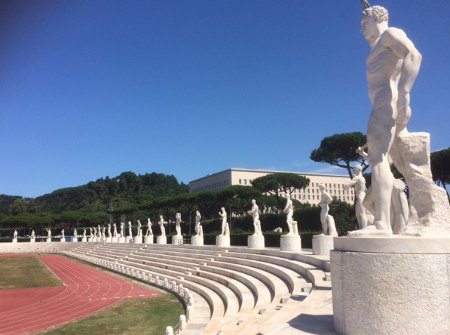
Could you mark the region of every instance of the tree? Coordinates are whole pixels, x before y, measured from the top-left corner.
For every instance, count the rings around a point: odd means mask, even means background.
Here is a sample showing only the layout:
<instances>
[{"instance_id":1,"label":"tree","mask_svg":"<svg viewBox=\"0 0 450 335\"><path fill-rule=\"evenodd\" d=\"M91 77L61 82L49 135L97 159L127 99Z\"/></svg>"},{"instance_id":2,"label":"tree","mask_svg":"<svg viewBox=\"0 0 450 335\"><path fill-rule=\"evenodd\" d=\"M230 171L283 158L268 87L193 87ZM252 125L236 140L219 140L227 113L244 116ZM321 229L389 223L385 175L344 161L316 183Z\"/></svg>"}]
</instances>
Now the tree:
<instances>
[{"instance_id":1,"label":"tree","mask_svg":"<svg viewBox=\"0 0 450 335\"><path fill-rule=\"evenodd\" d=\"M252 181L252 186L258 190L262 193L266 193L272 195L276 197L279 204L281 203L280 198L280 193L291 194L296 189L302 189L308 186L310 181L309 178L292 173L275 173L257 178Z\"/></svg>"},{"instance_id":2,"label":"tree","mask_svg":"<svg viewBox=\"0 0 450 335\"><path fill-rule=\"evenodd\" d=\"M348 133L338 134L324 138L321 142L319 148L315 149L311 152L310 159L316 162L328 163L329 164L344 168L348 171L350 178L353 178L353 168L351 164L353 162L359 163L362 167L363 172L368 168L368 164L365 159L356 153L357 148L366 144L366 136L360 132Z\"/></svg>"},{"instance_id":3,"label":"tree","mask_svg":"<svg viewBox=\"0 0 450 335\"><path fill-rule=\"evenodd\" d=\"M431 168L433 179L436 183L441 185L448 192L445 185L450 184L450 146L449 148L438 151L431 153Z\"/></svg>"}]
</instances>

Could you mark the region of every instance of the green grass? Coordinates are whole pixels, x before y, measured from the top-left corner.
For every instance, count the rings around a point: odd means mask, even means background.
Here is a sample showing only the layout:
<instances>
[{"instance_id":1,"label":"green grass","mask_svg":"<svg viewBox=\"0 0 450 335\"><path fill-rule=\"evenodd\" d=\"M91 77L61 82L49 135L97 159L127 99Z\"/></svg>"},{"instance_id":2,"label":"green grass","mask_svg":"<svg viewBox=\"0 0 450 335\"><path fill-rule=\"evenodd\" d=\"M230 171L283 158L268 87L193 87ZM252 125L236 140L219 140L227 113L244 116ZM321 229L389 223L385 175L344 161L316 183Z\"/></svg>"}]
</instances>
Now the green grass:
<instances>
[{"instance_id":1,"label":"green grass","mask_svg":"<svg viewBox=\"0 0 450 335\"><path fill-rule=\"evenodd\" d=\"M177 298L171 294L166 294L160 298L128 300L114 307L108 309L86 318L43 333L47 335L78 335L82 334L109 335L133 335L137 334L144 335L159 335L164 334L166 326L173 326L178 323L180 314L184 314L184 310L181 304Z\"/></svg>"},{"instance_id":2,"label":"green grass","mask_svg":"<svg viewBox=\"0 0 450 335\"><path fill-rule=\"evenodd\" d=\"M24 258L0 258L0 289L34 288L37 287L45 287L61 285L60 280L43 264L35 257L28 257Z\"/></svg>"}]
</instances>

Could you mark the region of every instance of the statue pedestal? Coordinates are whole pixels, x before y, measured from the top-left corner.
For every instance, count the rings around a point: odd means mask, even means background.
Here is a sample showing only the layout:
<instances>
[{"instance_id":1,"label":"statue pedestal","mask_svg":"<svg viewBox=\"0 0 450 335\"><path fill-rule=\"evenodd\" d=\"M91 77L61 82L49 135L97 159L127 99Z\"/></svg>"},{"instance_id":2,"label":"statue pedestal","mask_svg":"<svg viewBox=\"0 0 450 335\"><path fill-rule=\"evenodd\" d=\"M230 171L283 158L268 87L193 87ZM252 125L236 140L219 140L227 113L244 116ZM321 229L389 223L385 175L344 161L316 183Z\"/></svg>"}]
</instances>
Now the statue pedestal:
<instances>
[{"instance_id":1,"label":"statue pedestal","mask_svg":"<svg viewBox=\"0 0 450 335\"><path fill-rule=\"evenodd\" d=\"M87 237L82 237L82 238L81 242L85 242L83 243L87 242Z\"/></svg>"},{"instance_id":2,"label":"statue pedestal","mask_svg":"<svg viewBox=\"0 0 450 335\"><path fill-rule=\"evenodd\" d=\"M111 243L118 243L118 236L113 236L111 239Z\"/></svg>"},{"instance_id":3,"label":"statue pedestal","mask_svg":"<svg viewBox=\"0 0 450 335\"><path fill-rule=\"evenodd\" d=\"M333 236L327 235L314 235L313 238L312 242L312 246L313 254L316 255L324 255L328 256L330 255L330 251L333 250L334 246L333 241Z\"/></svg>"},{"instance_id":4,"label":"statue pedestal","mask_svg":"<svg viewBox=\"0 0 450 335\"><path fill-rule=\"evenodd\" d=\"M450 334L450 274L448 270L450 262L450 237L414 237L393 235L395 236L338 237L334 237L334 248L331 252L331 267L334 325L337 332L350 335L355 334Z\"/></svg>"},{"instance_id":5,"label":"statue pedestal","mask_svg":"<svg viewBox=\"0 0 450 335\"><path fill-rule=\"evenodd\" d=\"M133 242L136 244L142 244L143 240L142 236L135 236Z\"/></svg>"},{"instance_id":6,"label":"statue pedestal","mask_svg":"<svg viewBox=\"0 0 450 335\"><path fill-rule=\"evenodd\" d=\"M17 243L17 238L13 238L12 241L12 243Z\"/></svg>"},{"instance_id":7,"label":"statue pedestal","mask_svg":"<svg viewBox=\"0 0 450 335\"><path fill-rule=\"evenodd\" d=\"M112 243L112 237L106 237L105 242L108 243Z\"/></svg>"},{"instance_id":8,"label":"statue pedestal","mask_svg":"<svg viewBox=\"0 0 450 335\"><path fill-rule=\"evenodd\" d=\"M144 239L144 243L147 244L152 244L154 243L153 239L153 235L148 235L150 236L145 236Z\"/></svg>"},{"instance_id":9,"label":"statue pedestal","mask_svg":"<svg viewBox=\"0 0 450 335\"><path fill-rule=\"evenodd\" d=\"M61 237L60 240L60 242L64 243L65 241L65 237Z\"/></svg>"},{"instance_id":10,"label":"statue pedestal","mask_svg":"<svg viewBox=\"0 0 450 335\"><path fill-rule=\"evenodd\" d=\"M195 235L191 237L191 245L196 246L203 246L204 244L204 239L202 235L201 236L199 235Z\"/></svg>"},{"instance_id":11,"label":"statue pedestal","mask_svg":"<svg viewBox=\"0 0 450 335\"><path fill-rule=\"evenodd\" d=\"M301 252L301 237L298 235L282 235L280 239L280 250L283 251L297 252Z\"/></svg>"},{"instance_id":12,"label":"statue pedestal","mask_svg":"<svg viewBox=\"0 0 450 335\"><path fill-rule=\"evenodd\" d=\"M30 243L35 243L35 238L30 238Z\"/></svg>"},{"instance_id":13,"label":"statue pedestal","mask_svg":"<svg viewBox=\"0 0 450 335\"><path fill-rule=\"evenodd\" d=\"M126 236L125 239L125 243L130 243L132 241L132 237L130 236Z\"/></svg>"},{"instance_id":14,"label":"statue pedestal","mask_svg":"<svg viewBox=\"0 0 450 335\"><path fill-rule=\"evenodd\" d=\"M52 242L51 238L47 238L46 241L47 243Z\"/></svg>"},{"instance_id":15,"label":"statue pedestal","mask_svg":"<svg viewBox=\"0 0 450 335\"><path fill-rule=\"evenodd\" d=\"M178 235L173 235L171 241L173 246L174 245L182 245L183 243L183 237Z\"/></svg>"},{"instance_id":16,"label":"statue pedestal","mask_svg":"<svg viewBox=\"0 0 450 335\"><path fill-rule=\"evenodd\" d=\"M124 237L119 237L118 239L118 243L126 243L126 238Z\"/></svg>"},{"instance_id":17,"label":"statue pedestal","mask_svg":"<svg viewBox=\"0 0 450 335\"><path fill-rule=\"evenodd\" d=\"M248 236L248 248L257 249L264 249L265 247L265 240L263 235L250 235L252 236Z\"/></svg>"},{"instance_id":18,"label":"statue pedestal","mask_svg":"<svg viewBox=\"0 0 450 335\"><path fill-rule=\"evenodd\" d=\"M216 246L219 247L230 247L230 236L228 235L219 235L217 236L216 237Z\"/></svg>"},{"instance_id":19,"label":"statue pedestal","mask_svg":"<svg viewBox=\"0 0 450 335\"><path fill-rule=\"evenodd\" d=\"M167 244L167 236L157 236L157 244Z\"/></svg>"},{"instance_id":20,"label":"statue pedestal","mask_svg":"<svg viewBox=\"0 0 450 335\"><path fill-rule=\"evenodd\" d=\"M91 237L89 237L88 240L88 242L94 242L94 239Z\"/></svg>"},{"instance_id":21,"label":"statue pedestal","mask_svg":"<svg viewBox=\"0 0 450 335\"><path fill-rule=\"evenodd\" d=\"M73 236L71 242L78 242L78 238L74 237Z\"/></svg>"}]
</instances>

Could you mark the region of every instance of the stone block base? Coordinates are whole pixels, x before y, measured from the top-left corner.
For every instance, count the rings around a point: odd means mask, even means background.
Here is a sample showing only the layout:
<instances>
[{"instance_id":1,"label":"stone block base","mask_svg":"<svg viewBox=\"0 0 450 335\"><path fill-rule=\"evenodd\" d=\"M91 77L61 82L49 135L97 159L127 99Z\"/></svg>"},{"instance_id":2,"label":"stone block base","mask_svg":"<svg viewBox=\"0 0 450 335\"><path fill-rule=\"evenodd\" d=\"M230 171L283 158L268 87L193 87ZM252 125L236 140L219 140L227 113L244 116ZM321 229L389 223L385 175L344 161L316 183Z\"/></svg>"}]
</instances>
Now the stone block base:
<instances>
[{"instance_id":1,"label":"stone block base","mask_svg":"<svg viewBox=\"0 0 450 335\"><path fill-rule=\"evenodd\" d=\"M17 238L13 238L15 239L12 239L12 243L17 243Z\"/></svg>"},{"instance_id":2,"label":"stone block base","mask_svg":"<svg viewBox=\"0 0 450 335\"><path fill-rule=\"evenodd\" d=\"M52 242L51 238L47 238L46 241L47 243Z\"/></svg>"},{"instance_id":3,"label":"stone block base","mask_svg":"<svg viewBox=\"0 0 450 335\"><path fill-rule=\"evenodd\" d=\"M167 236L158 236L157 239L157 244L167 244Z\"/></svg>"},{"instance_id":4,"label":"stone block base","mask_svg":"<svg viewBox=\"0 0 450 335\"><path fill-rule=\"evenodd\" d=\"M228 235L219 235L217 236L216 237L216 246L219 247L230 247L230 236Z\"/></svg>"},{"instance_id":5,"label":"stone block base","mask_svg":"<svg viewBox=\"0 0 450 335\"><path fill-rule=\"evenodd\" d=\"M173 237L172 235L171 241L172 245L182 245L183 243L183 238L182 236L174 235Z\"/></svg>"},{"instance_id":6,"label":"stone block base","mask_svg":"<svg viewBox=\"0 0 450 335\"><path fill-rule=\"evenodd\" d=\"M144 239L144 243L147 244L152 244L154 243L153 239L153 235L149 235L151 236L145 236Z\"/></svg>"},{"instance_id":7,"label":"stone block base","mask_svg":"<svg viewBox=\"0 0 450 335\"><path fill-rule=\"evenodd\" d=\"M424 334L431 335L450 334L450 265L450 238L402 237L338 237L334 238L334 248L331 252L331 268L334 320L334 325L337 332L348 335L399 334Z\"/></svg>"},{"instance_id":8,"label":"stone block base","mask_svg":"<svg viewBox=\"0 0 450 335\"><path fill-rule=\"evenodd\" d=\"M204 244L204 240L203 236L195 235L191 237L191 245L196 246L203 246Z\"/></svg>"},{"instance_id":9,"label":"stone block base","mask_svg":"<svg viewBox=\"0 0 450 335\"><path fill-rule=\"evenodd\" d=\"M248 248L257 249L264 249L265 247L265 240L263 235L250 235L252 236L248 236Z\"/></svg>"},{"instance_id":10,"label":"stone block base","mask_svg":"<svg viewBox=\"0 0 450 335\"><path fill-rule=\"evenodd\" d=\"M83 237L81 241L81 242L85 242L83 243L87 242L87 238L85 237Z\"/></svg>"},{"instance_id":11,"label":"stone block base","mask_svg":"<svg viewBox=\"0 0 450 335\"><path fill-rule=\"evenodd\" d=\"M112 243L112 237L107 237L105 240L106 243Z\"/></svg>"},{"instance_id":12,"label":"stone block base","mask_svg":"<svg viewBox=\"0 0 450 335\"><path fill-rule=\"evenodd\" d=\"M283 251L300 252L301 250L301 239L299 235L282 235L280 239L280 250Z\"/></svg>"},{"instance_id":13,"label":"stone block base","mask_svg":"<svg viewBox=\"0 0 450 335\"><path fill-rule=\"evenodd\" d=\"M126 243L126 238L124 237L119 237L118 239L118 243Z\"/></svg>"},{"instance_id":14,"label":"stone block base","mask_svg":"<svg viewBox=\"0 0 450 335\"><path fill-rule=\"evenodd\" d=\"M78 242L78 238L72 237L71 243L72 242Z\"/></svg>"},{"instance_id":15,"label":"stone block base","mask_svg":"<svg viewBox=\"0 0 450 335\"><path fill-rule=\"evenodd\" d=\"M30 243L35 243L35 238L31 238L30 241Z\"/></svg>"},{"instance_id":16,"label":"stone block base","mask_svg":"<svg viewBox=\"0 0 450 335\"><path fill-rule=\"evenodd\" d=\"M314 255L323 255L328 256L330 255L330 251L333 250L334 246L333 241L333 236L328 235L324 235L320 234L322 235L315 235L313 236L312 245L312 250Z\"/></svg>"},{"instance_id":17,"label":"stone block base","mask_svg":"<svg viewBox=\"0 0 450 335\"><path fill-rule=\"evenodd\" d=\"M141 236L135 236L133 242L136 244L142 244L143 241L143 237Z\"/></svg>"},{"instance_id":18,"label":"stone block base","mask_svg":"<svg viewBox=\"0 0 450 335\"><path fill-rule=\"evenodd\" d=\"M66 242L64 237L62 237L61 239L60 237L60 242L64 243L65 242Z\"/></svg>"}]
</instances>

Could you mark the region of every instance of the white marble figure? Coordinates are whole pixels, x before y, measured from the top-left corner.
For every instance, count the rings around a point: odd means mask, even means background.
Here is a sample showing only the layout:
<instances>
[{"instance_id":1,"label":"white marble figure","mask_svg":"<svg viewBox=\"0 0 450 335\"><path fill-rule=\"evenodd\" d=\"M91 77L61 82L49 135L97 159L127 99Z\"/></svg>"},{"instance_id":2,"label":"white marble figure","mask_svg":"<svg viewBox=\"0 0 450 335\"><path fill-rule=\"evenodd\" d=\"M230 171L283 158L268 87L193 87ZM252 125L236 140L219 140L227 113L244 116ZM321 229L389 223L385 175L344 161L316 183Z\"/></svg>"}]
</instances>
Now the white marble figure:
<instances>
[{"instance_id":1,"label":"white marble figure","mask_svg":"<svg viewBox=\"0 0 450 335\"><path fill-rule=\"evenodd\" d=\"M47 235L47 239L51 239L52 234L51 233L51 229L47 228L46 227Z\"/></svg>"},{"instance_id":2,"label":"white marble figure","mask_svg":"<svg viewBox=\"0 0 450 335\"><path fill-rule=\"evenodd\" d=\"M283 212L287 214L286 221L288 227L289 232L285 235L299 235L297 221L293 220L293 216L294 210L292 201L289 194L287 194L286 197L286 204L284 210L283 208Z\"/></svg>"},{"instance_id":3,"label":"white marble figure","mask_svg":"<svg viewBox=\"0 0 450 335\"><path fill-rule=\"evenodd\" d=\"M252 199L252 207L250 211L247 212L251 215L252 215L254 228L254 236L262 236L262 232L261 225L259 217L260 212L259 211L259 207L256 203L256 199Z\"/></svg>"},{"instance_id":4,"label":"white marble figure","mask_svg":"<svg viewBox=\"0 0 450 335\"><path fill-rule=\"evenodd\" d=\"M321 193L321 197L319 205L321 206L320 218L322 226L322 235L338 236L335 225L334 219L329 213L329 205L333 200L330 194L326 192L324 184L319 184L319 190Z\"/></svg>"},{"instance_id":5,"label":"white marble figure","mask_svg":"<svg viewBox=\"0 0 450 335\"><path fill-rule=\"evenodd\" d=\"M367 226L367 221L366 210L363 205L364 197L365 199L367 189L366 188L366 181L362 173L362 169L361 165L357 165L354 169L354 176L350 183L343 188L346 189L350 187L354 187L355 197L356 197L355 212L359 228L361 229Z\"/></svg>"},{"instance_id":6,"label":"white marble figure","mask_svg":"<svg viewBox=\"0 0 450 335\"><path fill-rule=\"evenodd\" d=\"M108 238L111 238L112 236L111 225L112 224L108 223L108 227L107 231L108 235Z\"/></svg>"},{"instance_id":7,"label":"white marble figure","mask_svg":"<svg viewBox=\"0 0 450 335\"><path fill-rule=\"evenodd\" d=\"M97 238L98 234L97 236L97 230L94 226L93 228L93 237L96 238Z\"/></svg>"},{"instance_id":8,"label":"white marble figure","mask_svg":"<svg viewBox=\"0 0 450 335\"><path fill-rule=\"evenodd\" d=\"M13 239L17 239L18 235L18 234L17 230L14 230L13 235Z\"/></svg>"},{"instance_id":9,"label":"white marble figure","mask_svg":"<svg viewBox=\"0 0 450 335\"><path fill-rule=\"evenodd\" d=\"M161 233L160 236L166 236L164 224L168 224L167 223L164 219L162 215L160 215L160 217L159 224Z\"/></svg>"},{"instance_id":10,"label":"white marble figure","mask_svg":"<svg viewBox=\"0 0 450 335\"><path fill-rule=\"evenodd\" d=\"M87 238L86 237L86 230L84 227L83 232L83 239Z\"/></svg>"},{"instance_id":11,"label":"white marble figure","mask_svg":"<svg viewBox=\"0 0 450 335\"><path fill-rule=\"evenodd\" d=\"M61 231L61 238L64 239L65 237L65 232L63 228Z\"/></svg>"},{"instance_id":12,"label":"white marble figure","mask_svg":"<svg viewBox=\"0 0 450 335\"><path fill-rule=\"evenodd\" d=\"M228 221L227 223L227 212L226 212L224 207L221 207L221 212L219 212L219 216L220 216L222 220L221 229L221 235L224 236L229 236L230 234Z\"/></svg>"},{"instance_id":13,"label":"white marble figure","mask_svg":"<svg viewBox=\"0 0 450 335\"><path fill-rule=\"evenodd\" d=\"M99 224L98 226L98 230L97 231L98 233L97 238L100 240L102 237L102 230Z\"/></svg>"},{"instance_id":14,"label":"white marble figure","mask_svg":"<svg viewBox=\"0 0 450 335\"><path fill-rule=\"evenodd\" d=\"M118 236L117 227L116 223L113 223L113 237L116 238Z\"/></svg>"},{"instance_id":15,"label":"white marble figure","mask_svg":"<svg viewBox=\"0 0 450 335\"><path fill-rule=\"evenodd\" d=\"M152 226L152 222L151 222L150 218L148 218L147 227L146 236L153 236Z\"/></svg>"},{"instance_id":16,"label":"white marble figure","mask_svg":"<svg viewBox=\"0 0 450 335\"><path fill-rule=\"evenodd\" d=\"M73 239L76 240L77 240L78 236L76 228L74 228L73 233Z\"/></svg>"},{"instance_id":17,"label":"white marble figure","mask_svg":"<svg viewBox=\"0 0 450 335\"><path fill-rule=\"evenodd\" d=\"M133 237L132 232L132 226L131 221L128 221L128 235L131 239L132 235Z\"/></svg>"},{"instance_id":18,"label":"white marble figure","mask_svg":"<svg viewBox=\"0 0 450 335\"><path fill-rule=\"evenodd\" d=\"M35 231L33 230L32 229L31 236L30 235L31 239L35 239L36 235L35 236Z\"/></svg>"},{"instance_id":19,"label":"white marble figure","mask_svg":"<svg viewBox=\"0 0 450 335\"><path fill-rule=\"evenodd\" d=\"M197 236L203 236L203 231L201 223L201 215L199 211L196 211L195 222L195 231Z\"/></svg>"},{"instance_id":20,"label":"white marble figure","mask_svg":"<svg viewBox=\"0 0 450 335\"><path fill-rule=\"evenodd\" d=\"M141 237L142 235L142 225L140 221L141 220L137 220L137 225L138 223L137 230L137 237Z\"/></svg>"},{"instance_id":21,"label":"white marble figure","mask_svg":"<svg viewBox=\"0 0 450 335\"><path fill-rule=\"evenodd\" d=\"M120 237L125 237L124 228L125 223L123 222L121 222L120 225Z\"/></svg>"},{"instance_id":22,"label":"white marble figure","mask_svg":"<svg viewBox=\"0 0 450 335\"><path fill-rule=\"evenodd\" d=\"M93 236L93 230L91 226L89 229L90 233L89 234L89 238L92 238Z\"/></svg>"},{"instance_id":23,"label":"white marble figure","mask_svg":"<svg viewBox=\"0 0 450 335\"><path fill-rule=\"evenodd\" d=\"M176 236L181 236L181 213L176 213L175 224Z\"/></svg>"},{"instance_id":24,"label":"white marble figure","mask_svg":"<svg viewBox=\"0 0 450 335\"><path fill-rule=\"evenodd\" d=\"M101 228L101 237L104 241L106 238L106 228L107 227L103 226Z\"/></svg>"}]
</instances>

